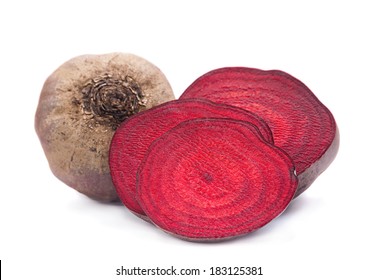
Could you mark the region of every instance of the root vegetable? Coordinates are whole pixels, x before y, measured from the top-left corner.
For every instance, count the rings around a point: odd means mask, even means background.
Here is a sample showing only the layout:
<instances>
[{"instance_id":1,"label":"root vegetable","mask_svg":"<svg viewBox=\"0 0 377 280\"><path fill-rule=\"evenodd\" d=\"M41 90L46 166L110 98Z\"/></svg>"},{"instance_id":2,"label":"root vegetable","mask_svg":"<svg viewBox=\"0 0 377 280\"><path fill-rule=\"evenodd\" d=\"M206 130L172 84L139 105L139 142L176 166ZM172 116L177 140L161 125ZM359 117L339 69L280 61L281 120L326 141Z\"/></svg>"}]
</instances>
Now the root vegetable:
<instances>
[{"instance_id":1,"label":"root vegetable","mask_svg":"<svg viewBox=\"0 0 377 280\"><path fill-rule=\"evenodd\" d=\"M166 78L158 68L144 59L133 54L119 53L111 53L100 55L85 55L76 57L66 62L48 77L42 89L38 106L35 117L35 128L52 171L54 175L66 184L91 198L102 201L114 201L118 198L109 173L108 158L109 145L115 130L122 121L135 114L175 98Z\"/></svg>"},{"instance_id":2,"label":"root vegetable","mask_svg":"<svg viewBox=\"0 0 377 280\"><path fill-rule=\"evenodd\" d=\"M196 241L214 241L232 238L252 232L265 225L284 211L294 195L297 185L293 162L285 152L263 139L255 126L247 122L229 119L196 119L183 122L165 133L151 144L140 166L137 182L137 196L141 206L152 222L165 231L181 238Z\"/></svg>"},{"instance_id":3,"label":"root vegetable","mask_svg":"<svg viewBox=\"0 0 377 280\"><path fill-rule=\"evenodd\" d=\"M286 73L278 70L266 71L243 67L227 67L211 71L200 77L189 86L179 99L192 98L204 98L214 102L236 106L251 111L266 121L273 133L274 143L288 153L295 163L299 180L299 185L296 197L306 190L313 182L330 164L336 156L339 146L339 134L335 120L332 114L319 100L306 85L297 79Z\"/></svg>"},{"instance_id":4,"label":"root vegetable","mask_svg":"<svg viewBox=\"0 0 377 280\"><path fill-rule=\"evenodd\" d=\"M269 142L273 142L271 131L263 121L252 113L236 107L227 105L217 104L205 100L187 99L167 102L154 108L131 117L121 124L115 133L111 143L109 159L111 175L115 186L119 196L124 205L135 214L145 219L148 219L139 204L136 197L136 177L139 166L144 157L147 150L152 142L170 129L182 122L190 119L216 117L219 118L230 118L247 121L257 126L263 137ZM156 164L160 165L165 163L162 158L161 162ZM202 137L206 137L204 133Z\"/></svg>"}]
</instances>

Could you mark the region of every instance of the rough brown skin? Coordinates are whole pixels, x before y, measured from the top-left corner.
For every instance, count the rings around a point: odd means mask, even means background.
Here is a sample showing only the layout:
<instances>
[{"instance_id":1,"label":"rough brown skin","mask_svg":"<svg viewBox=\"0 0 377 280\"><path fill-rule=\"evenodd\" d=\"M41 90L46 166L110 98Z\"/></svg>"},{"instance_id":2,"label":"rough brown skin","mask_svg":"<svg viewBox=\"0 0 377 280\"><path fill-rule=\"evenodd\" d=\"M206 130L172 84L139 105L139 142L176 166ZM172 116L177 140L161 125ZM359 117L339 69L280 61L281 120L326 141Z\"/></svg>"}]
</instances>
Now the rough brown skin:
<instances>
[{"instance_id":1,"label":"rough brown skin","mask_svg":"<svg viewBox=\"0 0 377 280\"><path fill-rule=\"evenodd\" d=\"M121 122L129 116L138 112L146 110L164 102L175 99L170 85L163 73L154 65L142 58L132 54L120 53L111 53L99 55L84 55L73 58L63 64L47 78L42 89L35 117L35 129L39 138L53 174L66 184L93 199L106 202L119 200L110 176L108 162L108 154L110 142L115 130Z\"/></svg>"}]
</instances>

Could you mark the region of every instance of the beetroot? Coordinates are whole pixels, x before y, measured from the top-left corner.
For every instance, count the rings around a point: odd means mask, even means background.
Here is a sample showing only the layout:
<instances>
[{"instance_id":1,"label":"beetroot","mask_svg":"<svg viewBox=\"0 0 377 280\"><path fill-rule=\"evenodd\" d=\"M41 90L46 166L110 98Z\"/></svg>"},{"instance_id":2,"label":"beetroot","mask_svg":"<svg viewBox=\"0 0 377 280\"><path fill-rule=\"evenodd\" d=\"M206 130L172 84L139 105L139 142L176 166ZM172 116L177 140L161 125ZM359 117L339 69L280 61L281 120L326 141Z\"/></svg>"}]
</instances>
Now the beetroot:
<instances>
[{"instance_id":1,"label":"beetroot","mask_svg":"<svg viewBox=\"0 0 377 280\"><path fill-rule=\"evenodd\" d=\"M276 70L266 71L242 67L228 67L211 71L199 78L185 90L180 99L191 98L204 98L215 102L237 106L252 112L264 119L272 130L275 145L281 148L291 156L295 164L299 180L299 185L296 197L308 188L312 183L330 164L336 156L339 145L339 136L336 123L332 114L318 99L307 86L287 73Z\"/></svg>"},{"instance_id":2,"label":"beetroot","mask_svg":"<svg viewBox=\"0 0 377 280\"><path fill-rule=\"evenodd\" d=\"M136 55L125 53L108 53L95 55L83 55L72 58L61 65L47 78L43 86L35 115L35 128L51 170L55 176L67 185L81 193L93 199L105 202L115 201L119 200L110 176L108 161L108 155L109 145L115 130L123 120L133 115L175 98L169 82L161 70L150 62Z\"/></svg>"},{"instance_id":3,"label":"beetroot","mask_svg":"<svg viewBox=\"0 0 377 280\"><path fill-rule=\"evenodd\" d=\"M145 212L154 224L166 231L184 239L200 241L226 239L239 236L253 231L261 227L279 215L287 206L293 197L297 186L297 179L295 175L293 162L285 152L263 139L255 126L247 122L229 119L213 119L209 118L185 121L167 132L152 143L140 167L137 183L138 198Z\"/></svg>"},{"instance_id":4,"label":"beetroot","mask_svg":"<svg viewBox=\"0 0 377 280\"><path fill-rule=\"evenodd\" d=\"M211 117L224 118L230 118L247 121L257 126L261 134L267 142L272 142L272 134L265 122L251 113L242 109L228 105L216 104L209 101L201 100L191 100L187 99L167 102L131 117L121 124L114 135L110 145L109 162L111 176L117 192L124 205L135 214L145 219L148 219L136 199L136 176L138 168L148 148L153 141L167 131L183 121L191 119ZM163 158L157 165L165 165ZM204 133L202 137L207 137Z\"/></svg>"}]
</instances>

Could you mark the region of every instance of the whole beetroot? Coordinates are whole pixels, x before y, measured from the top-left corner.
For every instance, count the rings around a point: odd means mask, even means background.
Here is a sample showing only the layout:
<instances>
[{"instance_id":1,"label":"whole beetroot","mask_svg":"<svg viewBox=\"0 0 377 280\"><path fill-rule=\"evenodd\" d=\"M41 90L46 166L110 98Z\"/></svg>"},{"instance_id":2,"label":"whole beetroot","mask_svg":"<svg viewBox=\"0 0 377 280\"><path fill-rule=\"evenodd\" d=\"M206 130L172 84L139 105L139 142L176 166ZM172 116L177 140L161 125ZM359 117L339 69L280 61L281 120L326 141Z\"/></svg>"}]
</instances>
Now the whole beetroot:
<instances>
[{"instance_id":1,"label":"whole beetroot","mask_svg":"<svg viewBox=\"0 0 377 280\"><path fill-rule=\"evenodd\" d=\"M119 124L130 116L175 98L170 85L163 73L154 65L142 58L132 54L120 53L110 53L99 55L84 55L73 58L63 64L47 78L41 92L35 118L35 128L52 171L54 175L66 184L89 197L104 202L119 200L113 185L109 171L108 156L110 142L115 131Z\"/></svg>"}]
</instances>

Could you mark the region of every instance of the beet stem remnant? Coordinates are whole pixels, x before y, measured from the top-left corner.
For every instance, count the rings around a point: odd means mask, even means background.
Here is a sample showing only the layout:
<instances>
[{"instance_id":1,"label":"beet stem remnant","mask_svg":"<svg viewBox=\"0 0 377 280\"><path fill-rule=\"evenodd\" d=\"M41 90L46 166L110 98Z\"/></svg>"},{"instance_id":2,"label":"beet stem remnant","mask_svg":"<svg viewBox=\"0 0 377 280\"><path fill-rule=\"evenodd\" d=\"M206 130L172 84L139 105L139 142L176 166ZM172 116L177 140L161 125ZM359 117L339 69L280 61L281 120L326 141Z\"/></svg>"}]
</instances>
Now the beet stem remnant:
<instances>
[{"instance_id":1,"label":"beet stem remnant","mask_svg":"<svg viewBox=\"0 0 377 280\"><path fill-rule=\"evenodd\" d=\"M113 78L113 76L109 74L104 74L104 75L93 79L89 82L85 84L84 88L82 89L83 99L82 109L84 114L92 116L102 124L109 123L114 130L118 127L120 123L130 116L140 111L141 107L145 107L145 99L140 87L136 81L129 76L118 79Z\"/></svg>"}]
</instances>

